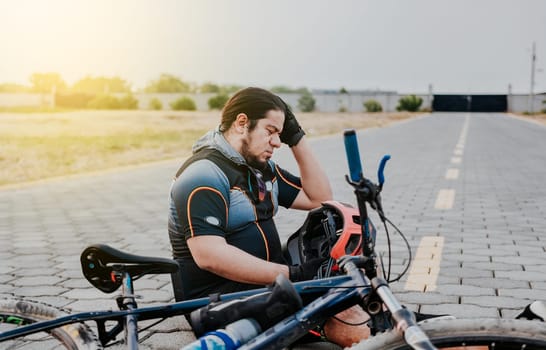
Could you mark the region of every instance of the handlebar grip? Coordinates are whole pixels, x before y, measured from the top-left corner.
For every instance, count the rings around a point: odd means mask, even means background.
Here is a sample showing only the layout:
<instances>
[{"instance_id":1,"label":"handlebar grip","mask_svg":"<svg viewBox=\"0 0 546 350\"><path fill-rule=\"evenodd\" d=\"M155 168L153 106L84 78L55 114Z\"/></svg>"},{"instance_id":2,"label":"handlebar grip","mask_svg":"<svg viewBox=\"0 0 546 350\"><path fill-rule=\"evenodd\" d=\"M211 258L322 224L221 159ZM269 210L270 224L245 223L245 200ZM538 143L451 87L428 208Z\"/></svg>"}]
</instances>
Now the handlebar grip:
<instances>
[{"instance_id":1,"label":"handlebar grip","mask_svg":"<svg viewBox=\"0 0 546 350\"><path fill-rule=\"evenodd\" d=\"M360 158L356 133L354 129L344 130L344 141L346 153L347 158L349 167L350 175L351 180L355 182L360 181L363 175L361 162Z\"/></svg>"},{"instance_id":2,"label":"handlebar grip","mask_svg":"<svg viewBox=\"0 0 546 350\"><path fill-rule=\"evenodd\" d=\"M390 155L385 155L380 162L380 164L378 170L378 180L380 185L383 185L384 181L385 181L384 176L384 169L387 162L391 157Z\"/></svg>"}]
</instances>

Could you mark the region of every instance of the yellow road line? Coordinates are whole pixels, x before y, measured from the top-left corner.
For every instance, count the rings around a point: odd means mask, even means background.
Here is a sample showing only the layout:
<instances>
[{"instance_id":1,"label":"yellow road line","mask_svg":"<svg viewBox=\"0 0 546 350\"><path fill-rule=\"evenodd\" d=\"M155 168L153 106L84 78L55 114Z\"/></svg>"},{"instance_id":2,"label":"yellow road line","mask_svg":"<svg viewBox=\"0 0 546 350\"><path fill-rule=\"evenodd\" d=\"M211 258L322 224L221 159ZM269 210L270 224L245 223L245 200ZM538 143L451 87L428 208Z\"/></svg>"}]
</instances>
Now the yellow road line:
<instances>
[{"instance_id":1,"label":"yellow road line","mask_svg":"<svg viewBox=\"0 0 546 350\"><path fill-rule=\"evenodd\" d=\"M453 206L455 194L455 190L451 189L441 189L438 193L437 198L435 204L435 209L451 209Z\"/></svg>"},{"instance_id":2,"label":"yellow road line","mask_svg":"<svg viewBox=\"0 0 546 350\"><path fill-rule=\"evenodd\" d=\"M424 236L421 240L411 267L405 286L405 290L420 291L432 291L436 290L444 242L444 237L432 236Z\"/></svg>"},{"instance_id":3,"label":"yellow road line","mask_svg":"<svg viewBox=\"0 0 546 350\"><path fill-rule=\"evenodd\" d=\"M458 178L459 174L459 169L454 168L450 168L446 171L445 178L448 180L454 180Z\"/></svg>"}]
</instances>

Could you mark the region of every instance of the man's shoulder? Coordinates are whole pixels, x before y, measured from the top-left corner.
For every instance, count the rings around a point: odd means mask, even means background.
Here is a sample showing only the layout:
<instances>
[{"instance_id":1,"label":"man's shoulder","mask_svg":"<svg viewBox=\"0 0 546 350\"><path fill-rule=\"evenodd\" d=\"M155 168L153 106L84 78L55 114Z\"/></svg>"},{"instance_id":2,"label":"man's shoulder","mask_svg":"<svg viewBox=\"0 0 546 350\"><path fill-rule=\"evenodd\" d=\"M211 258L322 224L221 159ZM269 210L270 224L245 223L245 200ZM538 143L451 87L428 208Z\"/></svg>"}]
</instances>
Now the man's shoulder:
<instances>
[{"instance_id":1,"label":"man's shoulder","mask_svg":"<svg viewBox=\"0 0 546 350\"><path fill-rule=\"evenodd\" d=\"M185 177L192 176L192 177L197 175L207 177L211 176L214 177L221 176L221 175L225 176L225 172L219 164L210 159L200 159L195 161L188 165L184 171L179 175Z\"/></svg>"},{"instance_id":2,"label":"man's shoulder","mask_svg":"<svg viewBox=\"0 0 546 350\"><path fill-rule=\"evenodd\" d=\"M176 183L187 185L191 187L211 187L220 189L227 186L229 190L229 181L224 171L214 162L209 159L200 159L188 165L176 180Z\"/></svg>"}]
</instances>

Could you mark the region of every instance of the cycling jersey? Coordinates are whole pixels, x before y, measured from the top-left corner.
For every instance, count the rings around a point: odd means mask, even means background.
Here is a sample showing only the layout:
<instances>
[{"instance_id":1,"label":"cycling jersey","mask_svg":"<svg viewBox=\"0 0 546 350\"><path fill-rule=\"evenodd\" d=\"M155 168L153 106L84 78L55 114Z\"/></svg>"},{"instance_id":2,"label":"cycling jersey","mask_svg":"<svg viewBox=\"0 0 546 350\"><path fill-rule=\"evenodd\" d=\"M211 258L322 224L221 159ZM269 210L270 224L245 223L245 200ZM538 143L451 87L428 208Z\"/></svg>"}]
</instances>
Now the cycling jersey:
<instances>
[{"instance_id":1,"label":"cycling jersey","mask_svg":"<svg viewBox=\"0 0 546 350\"><path fill-rule=\"evenodd\" d=\"M289 208L301 189L301 180L269 160L266 167L258 172L247 164L242 156L232 148L219 131L217 130L208 133L195 144L193 156L185 162L179 170L171 188L169 225L169 236L173 250L173 256L180 264L185 298L194 298L220 292L226 292L255 287L243 284L238 284L199 268L192 257L186 242L188 238L201 235L214 235L224 237L228 243L252 255L268 261L283 263L280 240L273 218L279 205ZM256 173L261 173L261 182L256 177ZM264 197L260 201L260 189Z\"/></svg>"}]
</instances>

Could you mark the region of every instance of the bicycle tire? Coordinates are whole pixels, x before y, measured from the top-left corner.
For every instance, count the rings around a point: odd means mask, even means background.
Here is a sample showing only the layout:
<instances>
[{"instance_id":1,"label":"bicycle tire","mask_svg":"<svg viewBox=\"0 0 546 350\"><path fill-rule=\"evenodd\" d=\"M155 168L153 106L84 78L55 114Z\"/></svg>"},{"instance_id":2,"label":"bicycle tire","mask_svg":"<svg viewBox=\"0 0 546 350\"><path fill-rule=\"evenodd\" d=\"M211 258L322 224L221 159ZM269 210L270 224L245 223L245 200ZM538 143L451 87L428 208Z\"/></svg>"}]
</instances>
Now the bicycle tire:
<instances>
[{"instance_id":1,"label":"bicycle tire","mask_svg":"<svg viewBox=\"0 0 546 350\"><path fill-rule=\"evenodd\" d=\"M10 340L0 343L0 349L34 349L39 348L40 350L53 349L86 350L92 350L103 349L94 332L88 326L83 323L74 323L55 328L48 332L42 332ZM0 331L4 331L15 327L22 326L67 315L67 312L47 304L41 302L21 300L6 299L8 300L0 300Z\"/></svg>"},{"instance_id":2,"label":"bicycle tire","mask_svg":"<svg viewBox=\"0 0 546 350\"><path fill-rule=\"evenodd\" d=\"M510 319L464 319L438 320L430 319L419 324L431 340L434 345L440 349L452 347L473 346L482 346L486 349L502 350L523 349L527 350L546 349L546 322ZM351 350L401 350L412 349L405 342L401 333L396 330L392 330L362 341L351 347Z\"/></svg>"}]
</instances>

